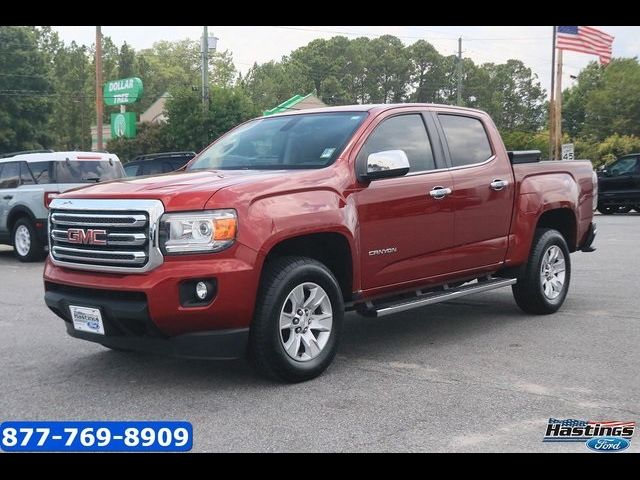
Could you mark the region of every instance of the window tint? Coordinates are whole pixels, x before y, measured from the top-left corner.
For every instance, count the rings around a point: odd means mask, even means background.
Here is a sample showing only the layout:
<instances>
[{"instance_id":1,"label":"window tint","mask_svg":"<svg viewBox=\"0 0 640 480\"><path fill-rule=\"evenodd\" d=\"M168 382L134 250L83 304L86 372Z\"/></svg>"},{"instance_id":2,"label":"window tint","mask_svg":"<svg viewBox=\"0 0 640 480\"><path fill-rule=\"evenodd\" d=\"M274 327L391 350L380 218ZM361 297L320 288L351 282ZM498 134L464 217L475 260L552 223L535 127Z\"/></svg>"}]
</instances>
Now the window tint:
<instances>
[{"instance_id":1,"label":"window tint","mask_svg":"<svg viewBox=\"0 0 640 480\"><path fill-rule=\"evenodd\" d=\"M51 177L51 162L47 161L41 162L32 162L28 164L28 166L37 184L42 184L55 183Z\"/></svg>"},{"instance_id":2,"label":"window tint","mask_svg":"<svg viewBox=\"0 0 640 480\"><path fill-rule=\"evenodd\" d=\"M493 155L487 135L482 123L479 119L462 116L440 114L438 116L444 132L449 149L452 163L454 167L480 163L485 161Z\"/></svg>"},{"instance_id":3,"label":"window tint","mask_svg":"<svg viewBox=\"0 0 640 480\"><path fill-rule=\"evenodd\" d=\"M173 172L175 169L173 165L170 162L166 161L164 162L163 163L163 171L164 173Z\"/></svg>"},{"instance_id":4,"label":"window tint","mask_svg":"<svg viewBox=\"0 0 640 480\"><path fill-rule=\"evenodd\" d=\"M383 121L372 133L366 141L358 156L358 162L366 162L367 157L372 153L390 150L404 150L410 162L410 172L417 172L435 169L434 159L429 138L423 120L419 114L411 114L393 117Z\"/></svg>"},{"instance_id":5,"label":"window tint","mask_svg":"<svg viewBox=\"0 0 640 480\"><path fill-rule=\"evenodd\" d=\"M124 166L125 174L128 176L136 176L139 168L139 164L135 164L131 165L126 165Z\"/></svg>"},{"instance_id":6,"label":"window tint","mask_svg":"<svg viewBox=\"0 0 640 480\"><path fill-rule=\"evenodd\" d=\"M637 157L626 157L620 159L609 167L609 172L611 176L617 176L634 173L637 161Z\"/></svg>"},{"instance_id":7,"label":"window tint","mask_svg":"<svg viewBox=\"0 0 640 480\"><path fill-rule=\"evenodd\" d=\"M163 173L162 168L162 163L157 161L153 161L151 162L147 162L143 163L143 175L155 175Z\"/></svg>"},{"instance_id":8,"label":"window tint","mask_svg":"<svg viewBox=\"0 0 640 480\"><path fill-rule=\"evenodd\" d=\"M9 163L5 163L2 170L0 178L0 188L8 189L9 188L16 188L19 186L20 174L20 167L18 162L13 162Z\"/></svg>"},{"instance_id":9,"label":"window tint","mask_svg":"<svg viewBox=\"0 0 640 480\"><path fill-rule=\"evenodd\" d=\"M20 184L23 185L30 185L35 183L33 178L30 172L26 162L21 162L20 167Z\"/></svg>"},{"instance_id":10,"label":"window tint","mask_svg":"<svg viewBox=\"0 0 640 480\"><path fill-rule=\"evenodd\" d=\"M112 161L93 160L91 161L62 161L54 162L55 166L57 183L89 183L116 179L122 178L124 174L122 166L120 162Z\"/></svg>"}]
</instances>

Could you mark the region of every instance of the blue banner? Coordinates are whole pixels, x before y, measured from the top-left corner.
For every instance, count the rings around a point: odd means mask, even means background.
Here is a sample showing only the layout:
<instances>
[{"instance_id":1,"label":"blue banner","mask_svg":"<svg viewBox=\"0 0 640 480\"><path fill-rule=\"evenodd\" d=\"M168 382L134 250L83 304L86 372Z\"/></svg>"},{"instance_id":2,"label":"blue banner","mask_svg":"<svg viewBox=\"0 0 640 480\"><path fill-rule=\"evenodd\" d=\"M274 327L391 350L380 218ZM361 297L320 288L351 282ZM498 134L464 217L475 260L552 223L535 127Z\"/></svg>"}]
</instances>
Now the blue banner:
<instances>
[{"instance_id":1,"label":"blue banner","mask_svg":"<svg viewBox=\"0 0 640 480\"><path fill-rule=\"evenodd\" d=\"M193 429L191 423L180 421L121 421L99 421L95 422L77 421L64 422L58 421L33 422L23 421L8 421L0 424L0 449L7 452L168 452L191 451L193 443Z\"/></svg>"}]
</instances>

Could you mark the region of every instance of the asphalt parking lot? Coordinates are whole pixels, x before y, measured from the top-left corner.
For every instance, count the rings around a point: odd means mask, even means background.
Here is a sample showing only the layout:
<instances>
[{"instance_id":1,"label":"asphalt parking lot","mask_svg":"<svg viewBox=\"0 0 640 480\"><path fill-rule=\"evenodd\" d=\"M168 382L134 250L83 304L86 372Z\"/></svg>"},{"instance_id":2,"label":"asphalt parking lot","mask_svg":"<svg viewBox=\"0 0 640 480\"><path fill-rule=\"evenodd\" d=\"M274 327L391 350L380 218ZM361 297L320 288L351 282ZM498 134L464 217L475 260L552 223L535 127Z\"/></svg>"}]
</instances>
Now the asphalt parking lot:
<instances>
[{"instance_id":1,"label":"asphalt parking lot","mask_svg":"<svg viewBox=\"0 0 640 480\"><path fill-rule=\"evenodd\" d=\"M298 385L273 384L257 376L245 362L222 363L173 359L110 351L100 346L67 337L62 322L43 305L42 263L22 264L14 259L10 250L0 246L0 420L189 420L194 426L194 451L216 451L588 451L583 444L550 444L541 442L548 417L596 420L640 421L640 312L639 275L640 215L598 216L597 252L572 254L573 274L568 299L559 313L541 318L520 313L508 288L381 319L367 319L353 315L347 317L344 339L334 365L320 378ZM629 451L640 451L640 440L635 438Z\"/></svg>"}]
</instances>

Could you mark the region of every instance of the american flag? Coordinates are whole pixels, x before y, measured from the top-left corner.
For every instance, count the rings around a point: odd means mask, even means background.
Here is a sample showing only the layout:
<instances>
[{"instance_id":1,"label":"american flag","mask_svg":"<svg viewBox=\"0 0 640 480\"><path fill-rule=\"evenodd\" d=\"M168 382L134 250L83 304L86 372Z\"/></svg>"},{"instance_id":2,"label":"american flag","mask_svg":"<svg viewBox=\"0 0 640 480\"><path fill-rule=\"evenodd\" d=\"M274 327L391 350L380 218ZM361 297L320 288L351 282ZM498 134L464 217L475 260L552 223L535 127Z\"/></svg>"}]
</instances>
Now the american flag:
<instances>
[{"instance_id":1,"label":"american flag","mask_svg":"<svg viewBox=\"0 0 640 480\"><path fill-rule=\"evenodd\" d=\"M606 65L610 62L612 55L612 45L614 37L599 30L592 27L584 26L558 26L556 37L556 48L560 49L580 52L599 56L601 64Z\"/></svg>"}]
</instances>

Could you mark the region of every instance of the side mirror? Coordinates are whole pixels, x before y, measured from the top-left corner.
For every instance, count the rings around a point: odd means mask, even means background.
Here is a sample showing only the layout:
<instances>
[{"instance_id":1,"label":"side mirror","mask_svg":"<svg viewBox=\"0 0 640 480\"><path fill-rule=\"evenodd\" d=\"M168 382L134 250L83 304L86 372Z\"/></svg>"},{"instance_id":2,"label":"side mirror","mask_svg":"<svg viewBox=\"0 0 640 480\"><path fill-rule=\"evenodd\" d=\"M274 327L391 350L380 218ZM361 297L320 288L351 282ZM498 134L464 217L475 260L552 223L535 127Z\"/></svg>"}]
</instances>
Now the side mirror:
<instances>
[{"instance_id":1,"label":"side mirror","mask_svg":"<svg viewBox=\"0 0 640 480\"><path fill-rule=\"evenodd\" d=\"M367 160L366 171L362 176L365 180L370 180L403 176L409 172L410 166L408 158L406 154L403 150L388 150L373 153L368 156Z\"/></svg>"}]
</instances>

